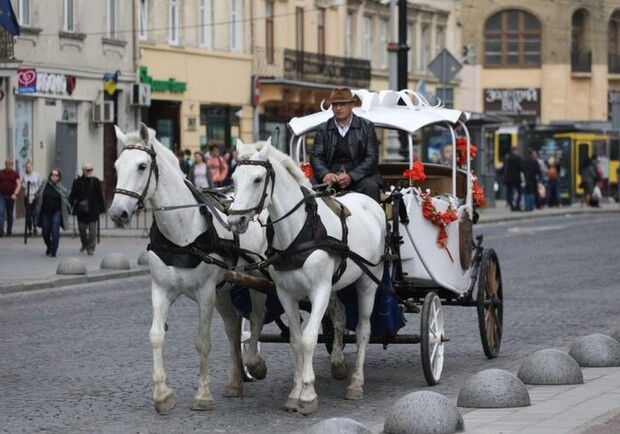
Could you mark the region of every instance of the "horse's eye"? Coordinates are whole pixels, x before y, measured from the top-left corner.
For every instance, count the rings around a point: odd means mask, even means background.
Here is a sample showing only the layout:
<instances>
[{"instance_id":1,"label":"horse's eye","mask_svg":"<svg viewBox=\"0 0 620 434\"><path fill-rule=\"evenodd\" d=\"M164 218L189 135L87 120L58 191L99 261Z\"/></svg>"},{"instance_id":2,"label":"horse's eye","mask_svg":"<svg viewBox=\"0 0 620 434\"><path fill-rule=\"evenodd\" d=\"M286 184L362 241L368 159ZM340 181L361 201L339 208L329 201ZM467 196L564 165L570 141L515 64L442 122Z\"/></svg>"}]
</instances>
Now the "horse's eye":
<instances>
[{"instance_id":1,"label":"horse's eye","mask_svg":"<svg viewBox=\"0 0 620 434\"><path fill-rule=\"evenodd\" d=\"M145 163L141 163L138 168L141 172L142 171L146 170L147 166L147 164Z\"/></svg>"},{"instance_id":2,"label":"horse's eye","mask_svg":"<svg viewBox=\"0 0 620 434\"><path fill-rule=\"evenodd\" d=\"M256 185L260 184L262 181L262 177L256 177L253 182Z\"/></svg>"}]
</instances>

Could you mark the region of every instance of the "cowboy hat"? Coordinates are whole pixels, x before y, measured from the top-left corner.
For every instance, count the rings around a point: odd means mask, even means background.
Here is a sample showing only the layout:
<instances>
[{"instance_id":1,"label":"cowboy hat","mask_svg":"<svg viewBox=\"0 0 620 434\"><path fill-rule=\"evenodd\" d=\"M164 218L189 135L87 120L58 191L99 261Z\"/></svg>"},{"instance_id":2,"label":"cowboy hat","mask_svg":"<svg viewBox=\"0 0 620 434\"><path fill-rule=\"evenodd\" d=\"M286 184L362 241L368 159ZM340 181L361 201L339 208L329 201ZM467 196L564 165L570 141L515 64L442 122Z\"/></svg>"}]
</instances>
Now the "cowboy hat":
<instances>
[{"instance_id":1,"label":"cowboy hat","mask_svg":"<svg viewBox=\"0 0 620 434\"><path fill-rule=\"evenodd\" d=\"M334 88L331 92L328 102L331 104L336 103L354 103L357 105L361 102L359 98L351 92L350 88Z\"/></svg>"}]
</instances>

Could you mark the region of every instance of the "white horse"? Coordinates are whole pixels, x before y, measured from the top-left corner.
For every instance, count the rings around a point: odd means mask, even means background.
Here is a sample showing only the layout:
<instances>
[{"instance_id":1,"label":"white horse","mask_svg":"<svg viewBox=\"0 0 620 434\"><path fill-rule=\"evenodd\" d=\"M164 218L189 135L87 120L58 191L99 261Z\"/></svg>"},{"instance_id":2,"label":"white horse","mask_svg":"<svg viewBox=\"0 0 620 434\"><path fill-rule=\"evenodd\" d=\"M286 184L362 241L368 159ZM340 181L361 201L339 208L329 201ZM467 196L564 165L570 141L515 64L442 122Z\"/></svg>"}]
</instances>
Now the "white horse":
<instances>
[{"instance_id":1,"label":"white horse","mask_svg":"<svg viewBox=\"0 0 620 434\"><path fill-rule=\"evenodd\" d=\"M315 379L312 360L321 321L327 309L331 294L355 282L357 290L359 318L356 331L357 347L357 360L346 394L346 399L362 399L364 378L363 369L366 349L370 338L370 317L372 312L377 284L352 259L346 259L346 268L336 284L332 286L332 277L342 262L342 256L320 249L311 251L303 263L294 269L277 271L278 263L272 264L269 268L277 289L277 293L286 313L290 329L290 340L294 358L294 384L285 404L286 409L308 414L318 410L318 400L314 385ZM256 147L245 145L238 139L237 146L240 157L239 163L233 175L236 197L229 211L228 220L232 230L245 231L256 214L266 207L273 223L274 235L269 247L285 251L283 258L291 256L286 250L296 238L309 218L302 188L311 189L310 183L291 158L272 147L269 139L259 152ZM386 227L384 211L378 203L363 194L351 193L338 199L350 210L351 214L346 220L348 231L348 248L368 261L364 267L379 281L382 275ZM329 235L341 241L344 231L341 220L320 198L317 202L319 218ZM302 332L300 322L299 301L308 298L312 307L310 317ZM337 337L332 348L332 372L335 364L342 363L346 366L340 345L336 345ZM341 325L334 324L336 329Z\"/></svg>"},{"instance_id":2,"label":"white horse","mask_svg":"<svg viewBox=\"0 0 620 434\"><path fill-rule=\"evenodd\" d=\"M234 262L217 248L205 256L214 260L213 264L197 260L197 256L188 255L185 248L169 266L164 261L171 263L170 256L175 254L176 247L170 248L162 238L179 247L196 246L195 240L206 233L213 235L210 240L217 239L217 244L232 244L233 234L224 227L223 214L213 208L204 216L198 207L187 206L198 202L186 184L175 155L156 139L154 131L141 124L138 132L126 134L115 126L118 141L123 147L115 164L118 180L113 201L108 212L113 221L120 226L127 225L136 207L148 203L153 209L153 216L160 234L155 236L152 228L149 260L153 314L150 341L153 348L154 366L153 376L154 384L153 398L157 412L167 412L175 406L174 391L167 386L163 358L163 351L167 317L170 306L182 293L198 303L199 311L199 328L195 343L200 357L199 385L191 407L195 410L212 410L213 399L209 389L210 385L208 358L211 348L210 327L215 305L223 319L230 346L231 363L224 396L241 396L244 376L240 345L241 326L240 319L232 305L227 285L225 290L216 290L216 286L222 282L225 271L217 262L231 264ZM267 369L256 347L264 316L265 296L254 294L251 320L252 336L250 343L250 353L246 358L246 367L255 378L264 378ZM264 252L266 245L265 230L258 224L253 224L246 235L240 237L241 248L254 252ZM178 263L189 259L194 264ZM173 208L166 211L163 207ZM164 260L154 250L158 251Z\"/></svg>"}]
</instances>

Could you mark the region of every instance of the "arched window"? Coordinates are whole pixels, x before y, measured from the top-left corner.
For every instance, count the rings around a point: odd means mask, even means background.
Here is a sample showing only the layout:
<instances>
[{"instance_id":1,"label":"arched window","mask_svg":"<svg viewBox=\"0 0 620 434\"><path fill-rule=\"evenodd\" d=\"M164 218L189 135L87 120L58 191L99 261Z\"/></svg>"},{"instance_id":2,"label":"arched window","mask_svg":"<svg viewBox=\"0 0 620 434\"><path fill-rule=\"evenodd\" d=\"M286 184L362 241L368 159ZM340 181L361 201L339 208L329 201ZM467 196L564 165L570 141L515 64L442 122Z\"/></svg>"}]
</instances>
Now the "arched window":
<instances>
[{"instance_id":1,"label":"arched window","mask_svg":"<svg viewBox=\"0 0 620 434\"><path fill-rule=\"evenodd\" d=\"M588 14L583 8L574 12L571 22L571 70L574 72L591 72L591 52L588 47L587 35L588 29Z\"/></svg>"},{"instance_id":2,"label":"arched window","mask_svg":"<svg viewBox=\"0 0 620 434\"><path fill-rule=\"evenodd\" d=\"M609 21L608 30L608 73L620 73L620 10L616 10Z\"/></svg>"},{"instance_id":3,"label":"arched window","mask_svg":"<svg viewBox=\"0 0 620 434\"><path fill-rule=\"evenodd\" d=\"M485 25L485 67L535 68L540 66L541 39L541 29L540 22L531 14L518 10L505 10L495 14L488 19Z\"/></svg>"}]
</instances>

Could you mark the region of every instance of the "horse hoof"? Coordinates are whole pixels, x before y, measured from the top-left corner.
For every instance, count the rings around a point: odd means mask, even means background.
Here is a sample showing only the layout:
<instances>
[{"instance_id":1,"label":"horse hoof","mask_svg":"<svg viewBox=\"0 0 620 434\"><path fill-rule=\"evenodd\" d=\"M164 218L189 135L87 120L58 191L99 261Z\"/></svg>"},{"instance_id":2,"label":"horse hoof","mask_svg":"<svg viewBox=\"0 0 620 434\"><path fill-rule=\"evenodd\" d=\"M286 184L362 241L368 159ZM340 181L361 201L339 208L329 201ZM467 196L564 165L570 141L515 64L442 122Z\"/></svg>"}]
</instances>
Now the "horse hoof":
<instances>
[{"instance_id":1,"label":"horse hoof","mask_svg":"<svg viewBox=\"0 0 620 434\"><path fill-rule=\"evenodd\" d=\"M242 386L226 386L224 390L223 395L225 397L238 397L242 396Z\"/></svg>"},{"instance_id":2,"label":"horse hoof","mask_svg":"<svg viewBox=\"0 0 620 434\"><path fill-rule=\"evenodd\" d=\"M156 411L160 414L164 414L170 411L175 407L176 403L174 392L171 390L160 399L154 402Z\"/></svg>"},{"instance_id":3,"label":"horse hoof","mask_svg":"<svg viewBox=\"0 0 620 434\"><path fill-rule=\"evenodd\" d=\"M296 412L297 411L298 403L298 399L288 397L284 405L286 411L292 412Z\"/></svg>"},{"instance_id":4,"label":"horse hoof","mask_svg":"<svg viewBox=\"0 0 620 434\"><path fill-rule=\"evenodd\" d=\"M348 378L348 368L346 363L342 361L342 363L335 364L331 364L331 374L334 379L339 380L344 380Z\"/></svg>"},{"instance_id":5,"label":"horse hoof","mask_svg":"<svg viewBox=\"0 0 620 434\"><path fill-rule=\"evenodd\" d=\"M213 409L213 399L204 399L194 398L194 399L191 405L190 409L196 411L209 411Z\"/></svg>"},{"instance_id":6,"label":"horse hoof","mask_svg":"<svg viewBox=\"0 0 620 434\"><path fill-rule=\"evenodd\" d=\"M304 401L300 399L298 403L297 410L300 414L307 415L311 414L317 411L318 409L318 398L314 398L313 400L309 401Z\"/></svg>"},{"instance_id":7,"label":"horse hoof","mask_svg":"<svg viewBox=\"0 0 620 434\"><path fill-rule=\"evenodd\" d=\"M250 365L246 365L246 367L249 373L254 379L261 380L265 378L266 378L267 372L267 368L266 364L263 359L259 361L261 362L254 364Z\"/></svg>"},{"instance_id":8,"label":"horse hoof","mask_svg":"<svg viewBox=\"0 0 620 434\"><path fill-rule=\"evenodd\" d=\"M363 389L361 388L357 388L349 387L346 392L345 399L350 400L359 400L363 399Z\"/></svg>"}]
</instances>

